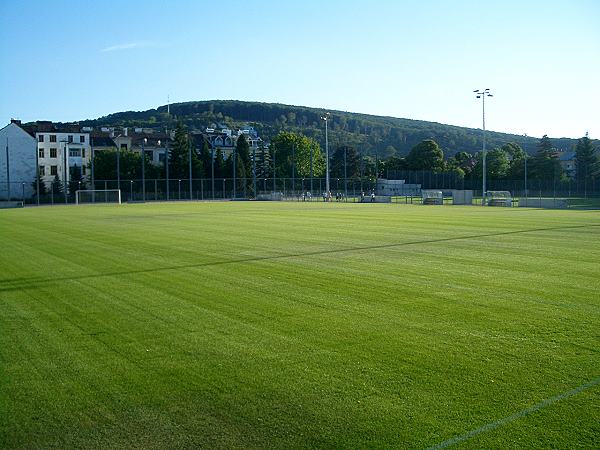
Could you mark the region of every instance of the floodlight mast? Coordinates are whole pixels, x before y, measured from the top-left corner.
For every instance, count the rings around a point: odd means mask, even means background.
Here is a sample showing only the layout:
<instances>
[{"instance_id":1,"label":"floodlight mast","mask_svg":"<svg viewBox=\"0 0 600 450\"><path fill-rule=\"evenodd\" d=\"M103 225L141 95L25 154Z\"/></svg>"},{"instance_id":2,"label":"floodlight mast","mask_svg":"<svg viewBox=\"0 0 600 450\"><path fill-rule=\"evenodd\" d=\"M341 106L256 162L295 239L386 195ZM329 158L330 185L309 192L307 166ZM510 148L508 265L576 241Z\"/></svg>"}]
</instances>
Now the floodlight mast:
<instances>
[{"instance_id":1,"label":"floodlight mast","mask_svg":"<svg viewBox=\"0 0 600 450\"><path fill-rule=\"evenodd\" d=\"M478 90L473 91L476 95L476 99L482 98L482 126L483 138L482 161L482 173L483 171L482 180L482 206L485 205L486 181L487 171L487 167L486 161L487 157L486 150L486 139L485 116L485 97L492 97L492 95L489 88L487 88L482 91Z\"/></svg>"},{"instance_id":2,"label":"floodlight mast","mask_svg":"<svg viewBox=\"0 0 600 450\"><path fill-rule=\"evenodd\" d=\"M329 195L330 190L330 186L329 163L329 159L328 136L328 121L331 113L327 112L321 116L321 119L325 121L325 136L326 158L326 195Z\"/></svg>"}]
</instances>

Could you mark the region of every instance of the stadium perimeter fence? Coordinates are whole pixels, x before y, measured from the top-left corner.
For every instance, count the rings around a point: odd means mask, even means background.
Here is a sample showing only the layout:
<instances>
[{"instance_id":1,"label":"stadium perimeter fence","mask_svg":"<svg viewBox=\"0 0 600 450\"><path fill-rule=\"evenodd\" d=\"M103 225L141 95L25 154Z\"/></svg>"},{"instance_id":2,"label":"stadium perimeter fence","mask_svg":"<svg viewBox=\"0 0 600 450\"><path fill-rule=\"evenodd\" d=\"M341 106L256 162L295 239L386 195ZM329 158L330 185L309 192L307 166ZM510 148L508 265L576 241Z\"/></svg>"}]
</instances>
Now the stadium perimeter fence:
<instances>
[{"instance_id":1,"label":"stadium perimeter fence","mask_svg":"<svg viewBox=\"0 0 600 450\"><path fill-rule=\"evenodd\" d=\"M75 204L77 190L93 190L106 191L120 189L122 202L137 202L203 200L251 200L266 194L278 193L280 199L291 201L324 201L323 195L326 184L325 178L297 178L239 178L234 180L230 178L174 179L134 179L82 181L63 184L46 183L38 196L36 182L0 182L0 201L20 202L25 205ZM581 181L573 180L529 180L525 186L525 180L499 180L489 179L487 183L487 190L509 191L517 202L521 198L566 199L569 207L600 208L600 180ZM474 190L474 204L482 204L481 180L466 180L449 173L437 173L425 171L390 171L387 175L390 179L405 180L406 188L401 188L391 196L391 203L421 203L421 190L436 189L444 191L444 204L452 204L452 190ZM330 177L331 201L358 202L376 192L378 180L363 178L346 178ZM101 194L94 196L94 201L99 203L112 201Z\"/></svg>"}]
</instances>

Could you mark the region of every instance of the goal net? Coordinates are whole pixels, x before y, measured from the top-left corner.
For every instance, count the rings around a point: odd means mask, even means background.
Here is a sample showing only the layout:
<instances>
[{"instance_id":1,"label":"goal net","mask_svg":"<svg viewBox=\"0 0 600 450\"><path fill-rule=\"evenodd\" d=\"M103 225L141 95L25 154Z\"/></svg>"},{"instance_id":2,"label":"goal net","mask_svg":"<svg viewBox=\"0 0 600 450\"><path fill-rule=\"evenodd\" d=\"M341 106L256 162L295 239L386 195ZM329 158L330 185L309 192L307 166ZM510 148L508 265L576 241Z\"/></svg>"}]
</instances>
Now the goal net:
<instances>
[{"instance_id":1,"label":"goal net","mask_svg":"<svg viewBox=\"0 0 600 450\"><path fill-rule=\"evenodd\" d=\"M439 190L421 190L422 198L422 203L425 205L443 205L443 192Z\"/></svg>"},{"instance_id":2,"label":"goal net","mask_svg":"<svg viewBox=\"0 0 600 450\"><path fill-rule=\"evenodd\" d=\"M121 204L121 191L118 189L114 189L112 190L77 190L75 194L76 204L99 203L116 203Z\"/></svg>"},{"instance_id":3,"label":"goal net","mask_svg":"<svg viewBox=\"0 0 600 450\"><path fill-rule=\"evenodd\" d=\"M488 206L493 206L512 207L512 194L508 191L487 191L485 196L485 200Z\"/></svg>"}]
</instances>

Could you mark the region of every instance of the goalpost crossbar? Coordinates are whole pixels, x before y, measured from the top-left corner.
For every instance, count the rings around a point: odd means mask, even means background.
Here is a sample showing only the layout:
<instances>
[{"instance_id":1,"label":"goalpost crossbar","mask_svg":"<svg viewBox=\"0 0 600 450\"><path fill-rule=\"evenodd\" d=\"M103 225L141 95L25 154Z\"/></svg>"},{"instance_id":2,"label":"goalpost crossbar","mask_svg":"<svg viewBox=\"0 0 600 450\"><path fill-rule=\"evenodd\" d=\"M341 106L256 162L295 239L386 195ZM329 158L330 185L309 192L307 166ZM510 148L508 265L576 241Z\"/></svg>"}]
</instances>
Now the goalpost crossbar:
<instances>
[{"instance_id":1,"label":"goalpost crossbar","mask_svg":"<svg viewBox=\"0 0 600 450\"><path fill-rule=\"evenodd\" d=\"M103 190L76 190L75 195L76 204L81 204L81 194L90 194L93 199L91 203L96 203L96 197L100 194L105 194L105 200L108 193L116 193L116 203L121 204L121 189L107 189ZM107 200L104 201L107 202Z\"/></svg>"}]
</instances>

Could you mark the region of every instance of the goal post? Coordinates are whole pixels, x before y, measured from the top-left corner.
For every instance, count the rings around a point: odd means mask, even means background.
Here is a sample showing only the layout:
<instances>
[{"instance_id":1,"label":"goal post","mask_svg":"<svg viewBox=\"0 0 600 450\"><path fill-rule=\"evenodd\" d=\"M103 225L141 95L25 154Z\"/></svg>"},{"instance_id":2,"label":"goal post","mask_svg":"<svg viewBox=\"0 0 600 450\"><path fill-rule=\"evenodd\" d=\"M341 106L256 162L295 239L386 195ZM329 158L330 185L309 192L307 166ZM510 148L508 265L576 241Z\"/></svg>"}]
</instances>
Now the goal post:
<instances>
[{"instance_id":1,"label":"goal post","mask_svg":"<svg viewBox=\"0 0 600 450\"><path fill-rule=\"evenodd\" d=\"M511 192L507 191L486 191L484 198L484 202L489 206L512 207L512 197Z\"/></svg>"},{"instance_id":2,"label":"goal post","mask_svg":"<svg viewBox=\"0 0 600 450\"><path fill-rule=\"evenodd\" d=\"M75 193L75 198L76 204L99 203L116 203L121 204L121 190L117 189L108 189L104 190L77 190Z\"/></svg>"},{"instance_id":3,"label":"goal post","mask_svg":"<svg viewBox=\"0 0 600 450\"><path fill-rule=\"evenodd\" d=\"M431 190L421 190L422 200L422 205L443 205L443 192L440 190L436 190L431 189Z\"/></svg>"}]
</instances>

